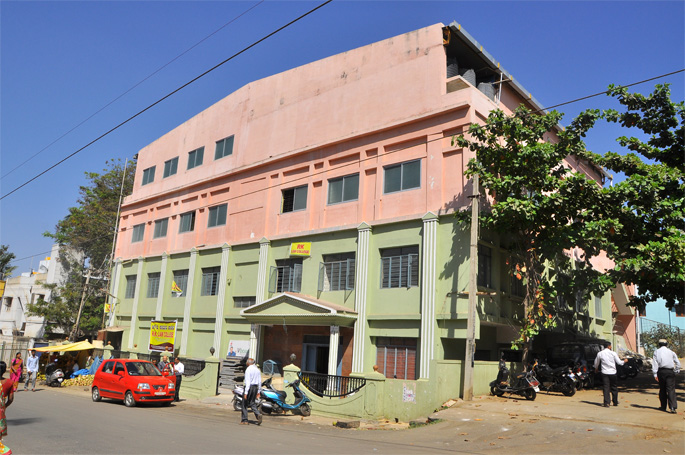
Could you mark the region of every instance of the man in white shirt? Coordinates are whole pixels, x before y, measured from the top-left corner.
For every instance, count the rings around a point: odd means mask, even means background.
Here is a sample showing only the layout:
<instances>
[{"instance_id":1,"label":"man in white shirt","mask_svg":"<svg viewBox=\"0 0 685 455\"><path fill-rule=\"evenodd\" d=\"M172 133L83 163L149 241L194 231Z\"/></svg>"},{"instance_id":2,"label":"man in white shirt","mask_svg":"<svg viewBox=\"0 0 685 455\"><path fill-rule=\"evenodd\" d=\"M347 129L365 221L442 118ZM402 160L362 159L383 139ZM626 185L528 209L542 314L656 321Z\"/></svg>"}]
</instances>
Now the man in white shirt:
<instances>
[{"instance_id":1,"label":"man in white shirt","mask_svg":"<svg viewBox=\"0 0 685 455\"><path fill-rule=\"evenodd\" d=\"M39 358L36 354L36 350L31 350L28 358L26 363L27 367L27 375L25 384L24 391L28 390L29 383L32 381L32 391L36 392L35 391L36 380L39 364Z\"/></svg>"},{"instance_id":2,"label":"man in white shirt","mask_svg":"<svg viewBox=\"0 0 685 455\"><path fill-rule=\"evenodd\" d=\"M252 357L247 360L247 367L245 371L243 405L241 417L241 425L248 425L248 407L250 407L254 413L257 420L257 425L261 425L262 421L262 416L256 403L260 396L261 374Z\"/></svg>"},{"instance_id":3,"label":"man in white shirt","mask_svg":"<svg viewBox=\"0 0 685 455\"><path fill-rule=\"evenodd\" d=\"M174 361L173 369L176 380L175 391L175 401L177 402L180 400L179 395L180 386L182 381L182 376L184 372L184 364L180 362L180 360L177 356Z\"/></svg>"},{"instance_id":4,"label":"man in white shirt","mask_svg":"<svg viewBox=\"0 0 685 455\"><path fill-rule=\"evenodd\" d=\"M605 407L610 407L610 391L613 401L613 405L618 407L617 369L616 371L616 365L623 365L624 361L620 360L617 354L611 350L611 344L608 344L605 349L598 353L594 363L595 373L600 372L600 366L602 375L604 400L603 405Z\"/></svg>"},{"instance_id":5,"label":"man in white shirt","mask_svg":"<svg viewBox=\"0 0 685 455\"><path fill-rule=\"evenodd\" d=\"M661 338L658 342L659 347L654 353L652 365L654 376L659 384L659 388L660 410L666 411L667 401L671 413L677 413L677 402L675 390L675 381L676 375L679 371L681 366L677 355L667 347L668 341Z\"/></svg>"}]
</instances>

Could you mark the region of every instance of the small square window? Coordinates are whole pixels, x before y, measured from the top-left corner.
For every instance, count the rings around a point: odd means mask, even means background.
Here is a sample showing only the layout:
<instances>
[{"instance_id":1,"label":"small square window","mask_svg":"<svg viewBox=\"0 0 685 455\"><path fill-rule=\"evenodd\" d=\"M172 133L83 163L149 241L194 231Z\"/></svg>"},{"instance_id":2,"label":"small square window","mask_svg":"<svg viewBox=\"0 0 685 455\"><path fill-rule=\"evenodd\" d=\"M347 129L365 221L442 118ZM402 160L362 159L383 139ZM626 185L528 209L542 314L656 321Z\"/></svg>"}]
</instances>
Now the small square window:
<instances>
[{"instance_id":1,"label":"small square window","mask_svg":"<svg viewBox=\"0 0 685 455\"><path fill-rule=\"evenodd\" d=\"M217 206L209 208L208 227L222 226L226 224L227 212L227 204Z\"/></svg>"},{"instance_id":2,"label":"small square window","mask_svg":"<svg viewBox=\"0 0 685 455\"><path fill-rule=\"evenodd\" d=\"M166 178L173 175L177 173L178 159L178 157L177 157L170 160L166 161L164 165L164 169L163 178Z\"/></svg>"},{"instance_id":3,"label":"small square window","mask_svg":"<svg viewBox=\"0 0 685 455\"><path fill-rule=\"evenodd\" d=\"M201 147L188 153L188 162L187 169L189 170L199 166L203 164L204 147Z\"/></svg>"},{"instance_id":4,"label":"small square window","mask_svg":"<svg viewBox=\"0 0 685 455\"><path fill-rule=\"evenodd\" d=\"M180 219L179 232L180 233L190 232L194 230L195 218L195 211L188 212L180 215Z\"/></svg>"},{"instance_id":5,"label":"small square window","mask_svg":"<svg viewBox=\"0 0 685 455\"><path fill-rule=\"evenodd\" d=\"M146 224L143 223L133 226L132 241L132 243L141 242L144 238L144 233L145 225Z\"/></svg>"},{"instance_id":6,"label":"small square window","mask_svg":"<svg viewBox=\"0 0 685 455\"><path fill-rule=\"evenodd\" d=\"M232 154L234 141L234 137L233 135L216 142L215 156L215 160L219 159Z\"/></svg>"},{"instance_id":7,"label":"small square window","mask_svg":"<svg viewBox=\"0 0 685 455\"><path fill-rule=\"evenodd\" d=\"M283 199L282 204L282 213L297 211L306 209L307 195L307 185L299 187L283 190L282 195Z\"/></svg>"},{"instance_id":8,"label":"small square window","mask_svg":"<svg viewBox=\"0 0 685 455\"><path fill-rule=\"evenodd\" d=\"M359 187L359 174L356 174L329 180L328 204L332 204L356 200L358 199Z\"/></svg>"},{"instance_id":9,"label":"small square window","mask_svg":"<svg viewBox=\"0 0 685 455\"><path fill-rule=\"evenodd\" d=\"M141 186L143 186L153 182L154 181L155 171L155 166L151 166L153 167L148 168L143 171L142 183Z\"/></svg>"},{"instance_id":10,"label":"small square window","mask_svg":"<svg viewBox=\"0 0 685 455\"><path fill-rule=\"evenodd\" d=\"M167 233L168 223L168 218L162 218L164 219L156 220L155 223L153 237L154 239L159 238L166 237Z\"/></svg>"},{"instance_id":11,"label":"small square window","mask_svg":"<svg viewBox=\"0 0 685 455\"><path fill-rule=\"evenodd\" d=\"M385 167L384 190L384 194L402 191L421 187L420 186L420 180L421 166L420 159L391 166Z\"/></svg>"}]
</instances>

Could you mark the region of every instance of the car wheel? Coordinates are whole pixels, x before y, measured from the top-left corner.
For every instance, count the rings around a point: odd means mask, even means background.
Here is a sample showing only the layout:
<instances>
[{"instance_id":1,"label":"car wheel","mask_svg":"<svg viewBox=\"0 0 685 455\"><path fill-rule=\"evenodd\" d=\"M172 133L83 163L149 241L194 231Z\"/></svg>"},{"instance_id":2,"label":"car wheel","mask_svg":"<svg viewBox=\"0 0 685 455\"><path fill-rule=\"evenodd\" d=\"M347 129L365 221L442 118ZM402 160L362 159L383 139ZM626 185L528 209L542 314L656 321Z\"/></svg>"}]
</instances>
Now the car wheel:
<instances>
[{"instance_id":1,"label":"car wheel","mask_svg":"<svg viewBox=\"0 0 685 455\"><path fill-rule=\"evenodd\" d=\"M92 401L97 402L101 401L102 397L101 396L98 388L97 387L93 387L92 390Z\"/></svg>"},{"instance_id":2,"label":"car wheel","mask_svg":"<svg viewBox=\"0 0 685 455\"><path fill-rule=\"evenodd\" d=\"M135 407L136 405L136 403L132 394L130 391L127 391L125 395L124 402L125 406L130 407Z\"/></svg>"}]
</instances>

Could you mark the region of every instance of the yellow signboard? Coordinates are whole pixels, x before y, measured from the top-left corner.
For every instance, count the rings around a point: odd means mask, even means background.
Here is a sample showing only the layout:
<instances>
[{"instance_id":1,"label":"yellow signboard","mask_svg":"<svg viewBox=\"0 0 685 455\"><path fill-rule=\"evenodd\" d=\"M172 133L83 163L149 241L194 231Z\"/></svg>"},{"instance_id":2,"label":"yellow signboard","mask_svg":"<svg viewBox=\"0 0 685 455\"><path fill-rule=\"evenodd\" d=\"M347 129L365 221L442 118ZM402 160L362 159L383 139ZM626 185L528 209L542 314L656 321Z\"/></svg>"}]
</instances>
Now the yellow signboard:
<instances>
[{"instance_id":1,"label":"yellow signboard","mask_svg":"<svg viewBox=\"0 0 685 455\"><path fill-rule=\"evenodd\" d=\"M4 281L0 281L0 297L2 297L4 293L5 289L6 282Z\"/></svg>"},{"instance_id":2,"label":"yellow signboard","mask_svg":"<svg viewBox=\"0 0 685 455\"><path fill-rule=\"evenodd\" d=\"M173 352L174 350L177 321L151 321L149 348L150 351L157 351L161 352L168 351Z\"/></svg>"},{"instance_id":3,"label":"yellow signboard","mask_svg":"<svg viewBox=\"0 0 685 455\"><path fill-rule=\"evenodd\" d=\"M104 311L107 315L108 314L110 313L112 309L112 305L109 303L105 303L104 307Z\"/></svg>"},{"instance_id":4,"label":"yellow signboard","mask_svg":"<svg viewBox=\"0 0 685 455\"><path fill-rule=\"evenodd\" d=\"M309 257L311 254L311 242L299 242L297 243L291 243L290 256L304 256Z\"/></svg>"}]
</instances>

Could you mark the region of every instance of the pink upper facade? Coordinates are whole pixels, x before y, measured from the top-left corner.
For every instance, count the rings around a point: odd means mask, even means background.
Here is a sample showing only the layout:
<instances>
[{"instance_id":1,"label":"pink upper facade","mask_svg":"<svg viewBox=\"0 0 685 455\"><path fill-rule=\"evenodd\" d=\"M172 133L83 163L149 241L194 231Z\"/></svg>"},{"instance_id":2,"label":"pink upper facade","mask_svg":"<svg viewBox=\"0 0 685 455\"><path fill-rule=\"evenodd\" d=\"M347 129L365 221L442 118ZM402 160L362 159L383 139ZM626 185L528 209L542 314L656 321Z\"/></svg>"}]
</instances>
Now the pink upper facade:
<instances>
[{"instance_id":1,"label":"pink upper facade","mask_svg":"<svg viewBox=\"0 0 685 455\"><path fill-rule=\"evenodd\" d=\"M128 258L186 251L194 247L259 241L261 237L273 238L294 236L301 232L354 227L363 222L371 224L420 216L428 212L447 213L466 205L464 167L470 157L468 152L451 146L451 137L472 123L484 120L492 109L499 108L508 113L527 100L506 83L493 101L467 82L447 90L446 60L441 23L305 65L246 85L139 151L134 190L122 206L121 229L115 257ZM387 194L384 189L386 167L416 160L420 163L420 186ZM358 199L328 204L329 180L355 174L359 176ZM306 209L283 213L283 191L307 185ZM210 208L227 203L226 224L208 228ZM215 143L232 135L233 153L215 160ZM195 227L191 232L179 233L180 214L195 212ZM187 170L190 151L204 147L203 164ZM155 221L168 218L167 236L153 239ZM163 179L165 162L178 157L177 173ZM154 181L142 185L144 171L155 166ZM134 225L139 237L134 241ZM140 225L145 226L141 239Z\"/></svg>"}]
</instances>

